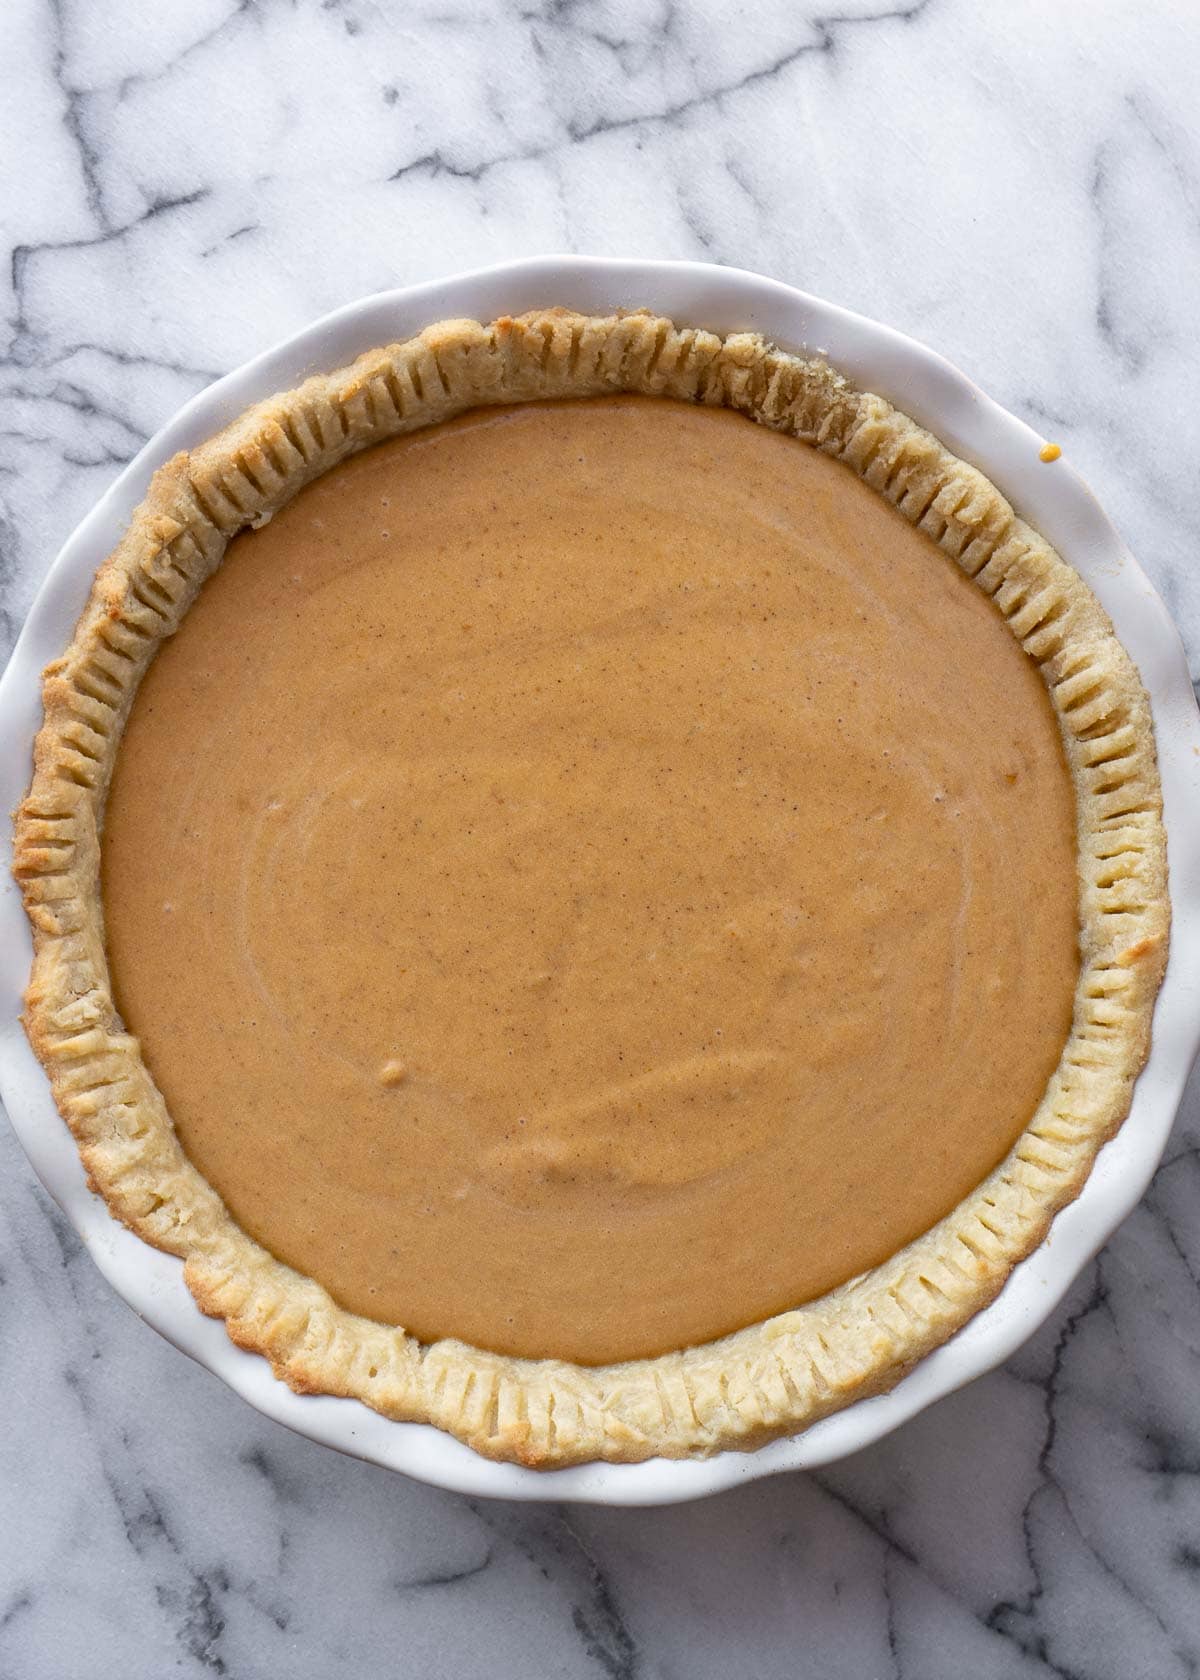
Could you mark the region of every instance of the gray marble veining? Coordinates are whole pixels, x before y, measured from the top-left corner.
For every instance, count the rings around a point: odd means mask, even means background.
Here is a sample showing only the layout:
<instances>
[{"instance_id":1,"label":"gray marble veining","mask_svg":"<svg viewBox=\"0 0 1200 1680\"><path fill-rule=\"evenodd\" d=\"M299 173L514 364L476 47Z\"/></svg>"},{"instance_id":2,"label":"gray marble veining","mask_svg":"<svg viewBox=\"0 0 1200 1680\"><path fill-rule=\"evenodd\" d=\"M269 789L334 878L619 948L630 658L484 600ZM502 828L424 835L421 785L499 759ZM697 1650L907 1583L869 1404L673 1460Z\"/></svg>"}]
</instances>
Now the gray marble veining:
<instances>
[{"instance_id":1,"label":"gray marble veining","mask_svg":"<svg viewBox=\"0 0 1200 1680\"><path fill-rule=\"evenodd\" d=\"M843 0L828 8L712 0L113 0L9 0L0 19L0 229L9 257L0 269L0 657L60 542L121 465L182 400L219 373L330 307L371 290L541 249L704 258L757 268L910 330L960 363L1000 400L1053 435L1092 482L1174 611L1200 675L1200 578L1196 564L1200 283L1200 13L1186 0L1075 3ZM1171 1680L1200 1672L1200 1086L1195 1081L1153 1189L1036 1339L1010 1363L854 1460L682 1508L637 1512L473 1504L338 1457L273 1427L146 1329L109 1291L1 1128L0 1219L0 1675L18 1680L363 1674L526 1675L852 1680Z\"/></svg>"}]
</instances>

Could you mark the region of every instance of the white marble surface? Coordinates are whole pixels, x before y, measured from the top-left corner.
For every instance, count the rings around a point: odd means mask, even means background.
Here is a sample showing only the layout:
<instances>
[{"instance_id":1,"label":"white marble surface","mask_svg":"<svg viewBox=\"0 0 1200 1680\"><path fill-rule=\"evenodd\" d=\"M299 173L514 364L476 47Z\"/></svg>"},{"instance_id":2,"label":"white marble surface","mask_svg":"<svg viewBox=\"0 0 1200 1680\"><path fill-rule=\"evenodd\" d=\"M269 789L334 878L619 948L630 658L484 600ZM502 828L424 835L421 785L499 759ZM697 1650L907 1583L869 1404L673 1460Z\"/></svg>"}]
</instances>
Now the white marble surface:
<instances>
[{"instance_id":1,"label":"white marble surface","mask_svg":"<svg viewBox=\"0 0 1200 1680\"><path fill-rule=\"evenodd\" d=\"M1061 443L1093 484L1174 610L1200 673L1199 491L1200 131L1195 116L1200 14L1190 0L1003 0L845 0L825 10L770 0L735 8L718 0L153 0L6 0L0 20L0 288L0 656L62 538L143 438L201 384L317 314L366 291L540 249L707 258L757 268L894 323L935 345ZM1151 1194L1020 1357L851 1462L660 1513L476 1505L334 1456L267 1423L156 1337L112 1296L0 1128L0 1676L44 1680L361 1675L645 1677L1168 1680L1200 1672L1200 1082L1196 1081Z\"/></svg>"}]
</instances>

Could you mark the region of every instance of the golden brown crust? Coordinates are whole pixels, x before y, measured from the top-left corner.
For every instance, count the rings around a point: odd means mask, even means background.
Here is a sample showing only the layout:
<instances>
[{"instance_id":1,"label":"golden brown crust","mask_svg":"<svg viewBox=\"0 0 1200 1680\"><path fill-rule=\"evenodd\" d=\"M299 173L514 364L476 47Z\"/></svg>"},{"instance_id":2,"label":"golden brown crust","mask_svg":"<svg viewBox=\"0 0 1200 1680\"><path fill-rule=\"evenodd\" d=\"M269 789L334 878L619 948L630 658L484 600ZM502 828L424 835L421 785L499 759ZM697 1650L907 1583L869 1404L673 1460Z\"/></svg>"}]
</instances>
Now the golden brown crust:
<instances>
[{"instance_id":1,"label":"golden brown crust","mask_svg":"<svg viewBox=\"0 0 1200 1680\"><path fill-rule=\"evenodd\" d=\"M265 1355L294 1390L354 1396L389 1417L433 1422L487 1455L541 1467L753 1448L891 1385L995 1296L1014 1264L1040 1243L1056 1210L1078 1193L1101 1145L1122 1121L1148 1048L1151 1010L1165 961L1169 916L1160 792L1148 703L1137 674L1090 590L983 477L877 396L856 390L823 363L787 355L748 333L721 338L640 312L596 319L553 309L491 324L450 320L251 408L216 438L160 468L125 537L100 571L70 647L47 671L32 786L16 817L16 867L36 941L25 1024L93 1181L114 1213L148 1242L184 1258L187 1283L204 1312L224 1318L235 1343ZM1071 1035L1034 1119L1001 1166L947 1218L888 1262L817 1301L698 1349L607 1368L511 1360L447 1340L429 1345L338 1308L320 1286L276 1261L241 1230L181 1150L162 1098L112 1002L98 885L99 829L120 734L138 684L160 641L174 630L236 530L268 517L304 484L360 448L485 403L629 391L728 405L840 458L940 544L991 597L1044 676L1062 728L1078 804L1082 960Z\"/></svg>"}]
</instances>

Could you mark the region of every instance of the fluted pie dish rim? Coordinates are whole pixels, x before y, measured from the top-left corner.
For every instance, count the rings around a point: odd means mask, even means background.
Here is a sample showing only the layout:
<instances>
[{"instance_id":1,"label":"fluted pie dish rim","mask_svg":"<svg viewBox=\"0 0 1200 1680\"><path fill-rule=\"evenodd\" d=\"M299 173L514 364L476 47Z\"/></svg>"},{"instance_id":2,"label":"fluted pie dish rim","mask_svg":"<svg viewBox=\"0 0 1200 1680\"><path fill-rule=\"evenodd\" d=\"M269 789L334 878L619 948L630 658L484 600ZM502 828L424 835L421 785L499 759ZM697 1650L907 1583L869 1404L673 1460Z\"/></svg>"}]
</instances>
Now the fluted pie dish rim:
<instances>
[{"instance_id":1,"label":"fluted pie dish rim","mask_svg":"<svg viewBox=\"0 0 1200 1680\"><path fill-rule=\"evenodd\" d=\"M479 1453L540 1465L580 1464L542 1479L584 1478L593 1458L634 1459L737 1445L784 1456L760 1444L891 1384L996 1294L1015 1262L1040 1240L1056 1208L1079 1190L1096 1149L1119 1121L1143 1052L1154 988L1167 945L1156 777L1140 682L1085 590L982 477L881 400L854 390L816 361L769 350L751 334L675 333L665 321L633 315L591 322L557 315L490 328L451 322L407 347L313 382L283 427L278 407L243 418L233 437L162 476L106 576L81 648L82 691L62 672L50 681L50 727L39 756L43 784L25 811L18 860L39 926L40 970L31 1008L32 1035L52 1069L95 1180L144 1236L188 1253L191 1287L207 1308L227 1314L235 1340L266 1353L297 1389L357 1395L401 1418L431 1419L467 1438ZM90 800L87 763L106 751L102 709L119 710L96 673L95 648L127 633L134 669L231 534L351 451L414 422L428 424L481 402L619 389L675 393L716 398L808 437L877 482L989 588L1029 649L1051 665L1078 748L1072 766L1088 833L1123 836L1127 873L1101 867L1090 884L1088 1005L1070 1047L1071 1079L1007 1166L984 1185L969 1231L954 1217L878 1272L811 1307L688 1354L597 1373L531 1361L534 1370L446 1343L420 1354L405 1340L316 1299L314 1289L221 1224L220 1204L180 1157L143 1170L147 1135L169 1153L174 1141L150 1089L136 1091L133 1143L95 1092L119 1089L121 1111L130 1112L130 1051L97 974L81 975L78 935L61 921L65 830L82 839L81 879L95 868L94 834L74 830ZM836 348L761 321L770 337L813 349ZM579 266L577 279L618 282L618 270ZM617 305L659 304L659 294L625 291ZM712 282L754 294L754 278L719 276ZM51 784L68 799L65 813L46 794Z\"/></svg>"}]
</instances>

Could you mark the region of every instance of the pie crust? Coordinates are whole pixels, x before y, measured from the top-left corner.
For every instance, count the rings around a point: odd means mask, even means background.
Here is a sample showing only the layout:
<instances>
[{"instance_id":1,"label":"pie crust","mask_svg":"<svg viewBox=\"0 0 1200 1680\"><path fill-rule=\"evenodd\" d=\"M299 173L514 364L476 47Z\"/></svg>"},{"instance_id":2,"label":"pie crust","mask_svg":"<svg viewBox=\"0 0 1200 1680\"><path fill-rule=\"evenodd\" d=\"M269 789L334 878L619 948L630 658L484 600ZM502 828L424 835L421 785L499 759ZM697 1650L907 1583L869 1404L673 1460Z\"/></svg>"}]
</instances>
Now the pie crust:
<instances>
[{"instance_id":1,"label":"pie crust","mask_svg":"<svg viewBox=\"0 0 1200 1680\"><path fill-rule=\"evenodd\" d=\"M593 318L555 309L490 324L451 319L254 406L209 442L159 469L123 540L101 568L69 649L47 669L32 786L16 817L16 865L36 943L24 1022L90 1175L112 1212L149 1243L184 1259L186 1282L204 1312L223 1318L234 1343L264 1355L293 1390L355 1397L390 1418L435 1423L486 1456L538 1467L751 1449L892 1385L996 1295L1014 1265L1041 1242L1055 1212L1080 1191L1099 1148L1125 1117L1148 1048L1152 1005L1165 962L1169 919L1161 798L1149 708L1139 677L1089 588L1014 511L989 481L877 395L857 390L822 361L786 354L747 332L722 338L639 311ZM1060 724L1078 806L1081 965L1070 1037L1032 1121L1001 1165L946 1218L887 1262L813 1302L698 1348L603 1368L506 1358L449 1339L429 1344L339 1308L318 1284L279 1262L241 1230L181 1149L163 1100L112 1002L98 881L104 803L125 720L142 675L240 529L268 518L304 485L358 450L482 405L618 391L727 405L841 459L939 544L990 597L1042 673Z\"/></svg>"}]
</instances>

